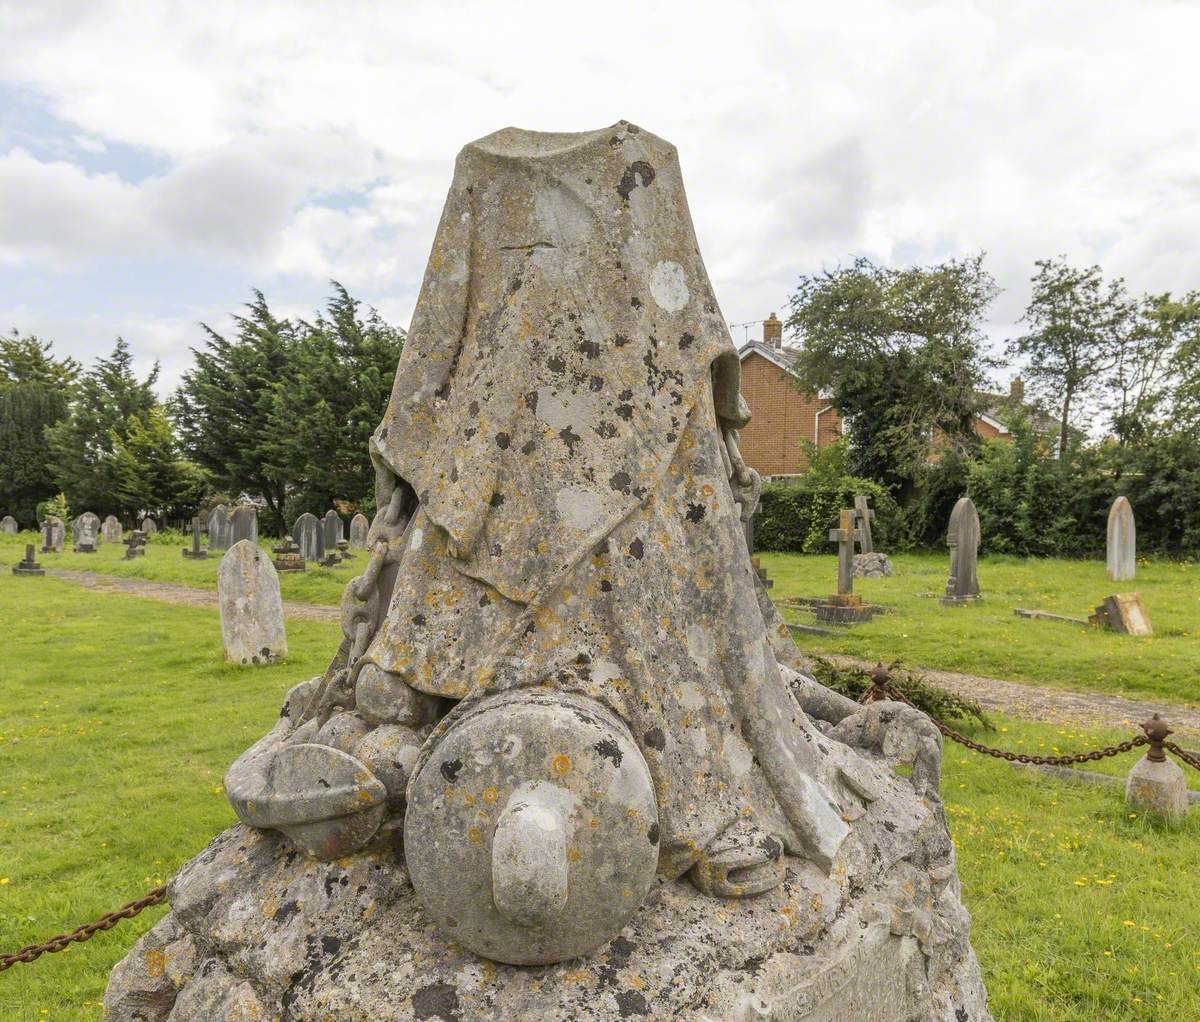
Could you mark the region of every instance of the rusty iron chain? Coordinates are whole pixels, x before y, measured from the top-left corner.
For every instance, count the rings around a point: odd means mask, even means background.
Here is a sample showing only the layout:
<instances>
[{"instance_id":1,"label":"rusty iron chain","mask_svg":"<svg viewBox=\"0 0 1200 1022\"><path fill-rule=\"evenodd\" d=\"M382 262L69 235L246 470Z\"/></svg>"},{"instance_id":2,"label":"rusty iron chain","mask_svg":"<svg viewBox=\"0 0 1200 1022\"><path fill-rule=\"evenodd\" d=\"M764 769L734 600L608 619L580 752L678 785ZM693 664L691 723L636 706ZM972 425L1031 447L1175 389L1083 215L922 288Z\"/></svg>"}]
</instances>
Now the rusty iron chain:
<instances>
[{"instance_id":1,"label":"rusty iron chain","mask_svg":"<svg viewBox=\"0 0 1200 1022\"><path fill-rule=\"evenodd\" d=\"M1151 739L1144 734L1112 746L1083 753L1052 756L1043 756L1000 750L975 741L949 727L937 718L916 706L890 682L874 679L872 687L865 691L859 702L868 703L886 697L903 703L925 714L944 736L969 749L991 757L1014 763L1044 766L1068 766L1097 761L1131 751L1135 748L1151 744ZM1167 747L1178 755L1182 752L1168 742ZM1195 761L1192 766L1200 767Z\"/></svg>"},{"instance_id":2,"label":"rusty iron chain","mask_svg":"<svg viewBox=\"0 0 1200 1022\"><path fill-rule=\"evenodd\" d=\"M89 941L96 933L111 929L123 920L133 918L145 909L165 902L167 889L165 885L154 888L142 897L133 901L89 924L81 926L66 934L59 934L40 944L27 945L14 953L0 956L0 973L17 964L30 963L44 954L61 952L71 944Z\"/></svg>"},{"instance_id":3,"label":"rusty iron chain","mask_svg":"<svg viewBox=\"0 0 1200 1022\"><path fill-rule=\"evenodd\" d=\"M1167 741L1163 741L1163 747L1173 753L1177 758L1198 771L1200 771L1200 758L1184 749L1175 743Z\"/></svg>"}]
</instances>

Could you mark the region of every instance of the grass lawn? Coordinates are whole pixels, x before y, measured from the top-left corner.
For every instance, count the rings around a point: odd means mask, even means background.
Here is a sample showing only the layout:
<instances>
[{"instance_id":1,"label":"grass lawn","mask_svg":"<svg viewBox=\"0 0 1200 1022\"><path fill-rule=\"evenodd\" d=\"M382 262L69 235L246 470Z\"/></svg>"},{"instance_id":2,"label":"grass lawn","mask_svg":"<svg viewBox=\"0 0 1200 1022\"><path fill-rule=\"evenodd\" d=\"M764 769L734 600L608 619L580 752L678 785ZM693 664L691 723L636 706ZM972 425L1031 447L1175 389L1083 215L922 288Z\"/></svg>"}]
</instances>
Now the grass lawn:
<instances>
[{"instance_id":1,"label":"grass lawn","mask_svg":"<svg viewBox=\"0 0 1200 1022\"><path fill-rule=\"evenodd\" d=\"M843 654L886 661L899 659L907 666L949 670L1045 685L1185 703L1200 703L1200 565L1162 561L1140 562L1136 581L1115 584L1107 580L1103 562L1016 558L999 556L981 558L978 573L983 601L949 609L923 594L944 592L949 559L941 554L895 555L893 578L855 580L855 590L868 602L884 605L890 612L828 636L796 635L797 643L806 651ZM788 596L822 596L836 590L836 558L832 555L763 554L760 561L775 582L771 594L790 622L813 623L811 612L781 607ZM1131 637L1058 622L1018 618L1012 611L1017 606L1085 618L1105 596L1115 592L1140 591L1156 633L1151 637Z\"/></svg>"},{"instance_id":2,"label":"grass lawn","mask_svg":"<svg viewBox=\"0 0 1200 1022\"><path fill-rule=\"evenodd\" d=\"M191 537L177 532L163 532L149 538L145 556L128 561L124 560L125 545L105 543L93 554L78 554L73 551L69 538L62 554L36 554L43 567L89 571L197 588L215 590L220 557L215 554L201 561L184 558L181 552L184 547L191 548ZM339 604L345 584L365 568L367 561L365 551L354 551L354 558L333 568L323 568L310 563L304 573L280 573L281 592L284 600L315 604ZM23 558L26 543L34 542L40 550L40 537L30 531L16 536L0 535L0 564L9 565ZM264 539L258 544L267 554L278 541Z\"/></svg>"},{"instance_id":3,"label":"grass lawn","mask_svg":"<svg viewBox=\"0 0 1200 1022\"><path fill-rule=\"evenodd\" d=\"M0 725L0 950L9 951L96 918L165 879L234 819L219 786L230 761L271 725L285 689L322 668L340 637L335 623L289 621L290 663L268 668L237 668L222 664L216 612L169 605L117 594L93 594L54 579L21 579L0 572L0 613L6 624ZM1116 790L1079 788L1032 776L952 746L947 749L943 790L960 857L962 880L994 1012L1002 1022L1125 1022L1134 1018L1195 1019L1200 970L1200 812L1175 832L1130 815ZM98 1022L107 971L165 910L157 907L82 946L0 973L0 1017L7 1022ZM1110 740L1111 735L1003 720L989 741L1030 752L1087 747ZM1114 772L1127 769L1133 754L1103 765Z\"/></svg>"}]
</instances>

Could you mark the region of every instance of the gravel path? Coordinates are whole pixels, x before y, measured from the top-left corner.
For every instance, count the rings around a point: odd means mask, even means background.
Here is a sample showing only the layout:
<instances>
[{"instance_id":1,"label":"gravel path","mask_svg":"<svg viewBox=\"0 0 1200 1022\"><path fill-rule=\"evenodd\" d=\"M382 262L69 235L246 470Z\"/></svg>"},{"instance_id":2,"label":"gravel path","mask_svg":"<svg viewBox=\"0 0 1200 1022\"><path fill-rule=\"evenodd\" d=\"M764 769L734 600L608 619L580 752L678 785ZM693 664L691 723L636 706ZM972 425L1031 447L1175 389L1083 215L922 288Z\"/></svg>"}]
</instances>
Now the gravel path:
<instances>
[{"instance_id":1,"label":"gravel path","mask_svg":"<svg viewBox=\"0 0 1200 1022\"><path fill-rule=\"evenodd\" d=\"M200 589L148 580L123 577L94 572L47 568L47 574L95 591L117 592L179 605L218 608L218 596L215 590ZM340 617L339 607L308 604L284 601L283 606L285 617L308 620L338 621Z\"/></svg>"},{"instance_id":2,"label":"gravel path","mask_svg":"<svg viewBox=\"0 0 1200 1022\"><path fill-rule=\"evenodd\" d=\"M1132 731L1155 712L1161 713L1181 736L1200 737L1200 708L1148 702L1099 693L1043 687L922 667L913 667L935 684L977 700L986 709L1027 720ZM218 604L216 591L90 572L47 568L47 574L97 591L118 592L180 605L214 607ZM331 606L284 602L284 616L297 619L339 621L339 608ZM826 658L836 663L872 667L874 663L847 656L830 655Z\"/></svg>"}]
</instances>

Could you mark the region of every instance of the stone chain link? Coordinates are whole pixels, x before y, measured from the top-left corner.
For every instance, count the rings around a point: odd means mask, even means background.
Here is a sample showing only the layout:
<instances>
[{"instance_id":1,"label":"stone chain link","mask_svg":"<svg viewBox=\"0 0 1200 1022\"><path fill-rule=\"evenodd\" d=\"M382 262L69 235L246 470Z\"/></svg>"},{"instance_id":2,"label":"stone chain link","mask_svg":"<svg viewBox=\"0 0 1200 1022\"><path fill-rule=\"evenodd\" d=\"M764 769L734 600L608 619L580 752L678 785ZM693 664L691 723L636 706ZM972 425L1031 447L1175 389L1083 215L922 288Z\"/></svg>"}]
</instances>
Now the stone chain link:
<instances>
[{"instance_id":1,"label":"stone chain link","mask_svg":"<svg viewBox=\"0 0 1200 1022\"><path fill-rule=\"evenodd\" d=\"M1112 746L1081 753L1053 756L1042 756L997 749L975 741L948 726L937 718L917 706L888 681L874 678L872 687L866 690L858 701L864 704L889 697L925 714L937 728L942 735L971 750L995 758L1014 763L1043 766L1067 766L1093 762L1128 752L1138 747L1151 744L1151 739L1144 734ZM1183 751L1167 742L1167 747L1178 755ZM1193 760L1189 763L1200 770L1200 764Z\"/></svg>"},{"instance_id":2,"label":"stone chain link","mask_svg":"<svg viewBox=\"0 0 1200 1022\"><path fill-rule=\"evenodd\" d=\"M154 888L142 897L133 901L89 924L81 926L66 934L59 934L40 944L28 945L14 953L0 956L0 972L6 971L14 965L33 962L44 954L61 952L71 944L86 942L99 932L111 929L124 919L133 918L145 909L166 902L168 888L164 885Z\"/></svg>"}]
</instances>

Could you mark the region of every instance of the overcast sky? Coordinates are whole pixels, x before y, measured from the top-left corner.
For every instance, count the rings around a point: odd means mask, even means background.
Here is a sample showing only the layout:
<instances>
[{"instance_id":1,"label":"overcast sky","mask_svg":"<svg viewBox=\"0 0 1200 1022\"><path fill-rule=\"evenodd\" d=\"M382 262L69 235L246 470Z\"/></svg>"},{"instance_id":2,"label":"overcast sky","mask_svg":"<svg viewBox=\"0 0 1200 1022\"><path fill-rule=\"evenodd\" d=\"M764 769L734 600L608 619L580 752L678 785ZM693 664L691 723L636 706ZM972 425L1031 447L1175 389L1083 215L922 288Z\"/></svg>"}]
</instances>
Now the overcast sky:
<instances>
[{"instance_id":1,"label":"overcast sky","mask_svg":"<svg viewBox=\"0 0 1200 1022\"><path fill-rule=\"evenodd\" d=\"M459 147L506 124L541 130L590 130L626 118L677 144L701 247L726 319L737 324L783 308L797 276L862 255L900 265L983 251L1004 292L993 308L992 334L1005 337L1024 306L1034 259L1059 254L1124 275L1138 291L1200 288L1200 3L1190 0L817 3L429 3L69 3L0 0L0 327L37 333L84 361L108 352L119 333L130 342L142 367L161 359L167 391L200 341L199 320L221 328L257 286L282 313L309 314L325 300L332 277L406 327Z\"/></svg>"}]
</instances>

